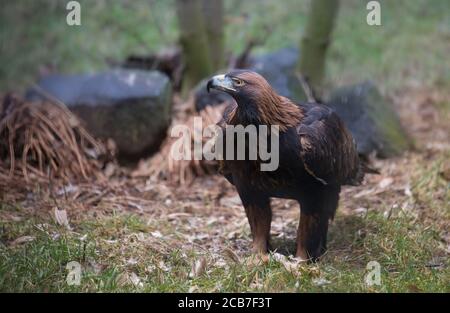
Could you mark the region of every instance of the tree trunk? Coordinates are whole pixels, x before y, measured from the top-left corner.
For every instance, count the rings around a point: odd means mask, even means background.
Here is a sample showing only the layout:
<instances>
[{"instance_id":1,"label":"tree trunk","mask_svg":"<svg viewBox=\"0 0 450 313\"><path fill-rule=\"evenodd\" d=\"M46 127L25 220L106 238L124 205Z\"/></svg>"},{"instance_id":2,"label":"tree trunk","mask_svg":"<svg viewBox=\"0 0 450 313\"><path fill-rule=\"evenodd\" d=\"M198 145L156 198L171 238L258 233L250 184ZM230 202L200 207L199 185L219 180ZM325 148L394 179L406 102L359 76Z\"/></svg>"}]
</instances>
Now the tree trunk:
<instances>
[{"instance_id":1,"label":"tree trunk","mask_svg":"<svg viewBox=\"0 0 450 313\"><path fill-rule=\"evenodd\" d=\"M325 60L326 52L330 42L335 19L337 15L339 4L339 0L312 0L311 6L305 31L301 43L301 52L300 61L298 65L300 72L316 93L320 96L322 92L325 66Z\"/></svg>"},{"instance_id":2,"label":"tree trunk","mask_svg":"<svg viewBox=\"0 0 450 313\"><path fill-rule=\"evenodd\" d=\"M223 0L203 0L203 13L205 24L206 33L208 41L210 56L212 65L214 71L221 69L224 64L224 24L223 11L224 11L223 4Z\"/></svg>"},{"instance_id":3,"label":"tree trunk","mask_svg":"<svg viewBox=\"0 0 450 313\"><path fill-rule=\"evenodd\" d=\"M202 12L202 0L176 0L176 7L180 36L179 40L183 50L183 56L185 67L185 71L182 89L182 94L186 95L191 88L202 79L207 77L212 74L213 68L210 56L208 41L205 29L205 25Z\"/></svg>"}]
</instances>

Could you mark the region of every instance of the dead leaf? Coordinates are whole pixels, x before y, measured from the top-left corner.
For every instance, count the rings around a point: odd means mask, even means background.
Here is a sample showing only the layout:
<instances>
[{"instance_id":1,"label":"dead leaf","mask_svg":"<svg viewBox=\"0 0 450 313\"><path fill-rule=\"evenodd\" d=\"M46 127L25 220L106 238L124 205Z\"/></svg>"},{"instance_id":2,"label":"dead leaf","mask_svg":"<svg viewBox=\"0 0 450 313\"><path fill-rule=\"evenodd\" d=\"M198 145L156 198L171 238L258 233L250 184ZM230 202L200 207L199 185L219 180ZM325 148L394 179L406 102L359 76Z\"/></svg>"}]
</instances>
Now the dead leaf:
<instances>
[{"instance_id":1,"label":"dead leaf","mask_svg":"<svg viewBox=\"0 0 450 313\"><path fill-rule=\"evenodd\" d=\"M126 261L127 265L134 265L138 264L138 260L135 259L135 258L131 258Z\"/></svg>"},{"instance_id":2,"label":"dead leaf","mask_svg":"<svg viewBox=\"0 0 450 313\"><path fill-rule=\"evenodd\" d=\"M413 284L410 284L408 287L409 291L413 293L418 293L423 292L420 288Z\"/></svg>"},{"instance_id":3,"label":"dead leaf","mask_svg":"<svg viewBox=\"0 0 450 313\"><path fill-rule=\"evenodd\" d=\"M171 271L171 267L166 265L163 260L161 260L158 265L159 269L161 269L163 271L167 272Z\"/></svg>"},{"instance_id":4,"label":"dead leaf","mask_svg":"<svg viewBox=\"0 0 450 313\"><path fill-rule=\"evenodd\" d=\"M190 278L198 277L202 275L205 272L207 263L205 258L203 257L202 257L196 261L193 265L191 271L189 275Z\"/></svg>"},{"instance_id":5,"label":"dead leaf","mask_svg":"<svg viewBox=\"0 0 450 313\"><path fill-rule=\"evenodd\" d=\"M354 213L360 216L365 216L367 214L368 210L367 208L361 207L356 209L355 208Z\"/></svg>"},{"instance_id":6,"label":"dead leaf","mask_svg":"<svg viewBox=\"0 0 450 313\"><path fill-rule=\"evenodd\" d=\"M87 262L87 264L86 268L91 271L98 275L99 274L107 267L105 264L101 264L91 260Z\"/></svg>"},{"instance_id":7,"label":"dead leaf","mask_svg":"<svg viewBox=\"0 0 450 313\"><path fill-rule=\"evenodd\" d=\"M323 278L319 277L320 278L316 278L312 280L312 283L317 286L323 286L331 283L327 280Z\"/></svg>"},{"instance_id":8,"label":"dead leaf","mask_svg":"<svg viewBox=\"0 0 450 313\"><path fill-rule=\"evenodd\" d=\"M409 197L413 197L411 196L413 195L409 184L406 186L405 186L404 190L404 194Z\"/></svg>"},{"instance_id":9,"label":"dead leaf","mask_svg":"<svg viewBox=\"0 0 450 313\"><path fill-rule=\"evenodd\" d=\"M54 207L54 216L57 224L65 227L70 230L71 228L69 224L69 223L66 210L60 210L56 207Z\"/></svg>"},{"instance_id":10,"label":"dead leaf","mask_svg":"<svg viewBox=\"0 0 450 313\"><path fill-rule=\"evenodd\" d=\"M143 286L143 282L142 284L141 280L138 275L133 272L130 273L124 272L125 273L121 273L117 278L117 284L122 287L132 285L138 288L142 288Z\"/></svg>"},{"instance_id":11,"label":"dead leaf","mask_svg":"<svg viewBox=\"0 0 450 313\"><path fill-rule=\"evenodd\" d=\"M237 194L236 196L230 197L224 197L220 199L219 203L221 206L228 207L236 207L236 206L240 207L242 206L242 202L239 196Z\"/></svg>"},{"instance_id":12,"label":"dead leaf","mask_svg":"<svg viewBox=\"0 0 450 313\"><path fill-rule=\"evenodd\" d=\"M153 237L158 238L162 238L163 236L159 231L155 231L150 233Z\"/></svg>"},{"instance_id":13,"label":"dead leaf","mask_svg":"<svg viewBox=\"0 0 450 313\"><path fill-rule=\"evenodd\" d=\"M241 263L239 256L232 250L229 248L227 248L223 250L223 253L226 258L236 263Z\"/></svg>"},{"instance_id":14,"label":"dead leaf","mask_svg":"<svg viewBox=\"0 0 450 313\"><path fill-rule=\"evenodd\" d=\"M176 220L180 218L191 217L192 215L193 214L185 213L170 213L172 214L168 214L167 217L168 220Z\"/></svg>"},{"instance_id":15,"label":"dead leaf","mask_svg":"<svg viewBox=\"0 0 450 313\"><path fill-rule=\"evenodd\" d=\"M272 256L275 260L283 265L286 270L296 276L300 276L299 265L305 261L298 259L289 260L286 256L285 256L279 253L273 253Z\"/></svg>"},{"instance_id":16,"label":"dead leaf","mask_svg":"<svg viewBox=\"0 0 450 313\"><path fill-rule=\"evenodd\" d=\"M439 173L440 174L442 178L444 178L447 182L450 181L450 162L445 162L442 169Z\"/></svg>"},{"instance_id":17,"label":"dead leaf","mask_svg":"<svg viewBox=\"0 0 450 313\"><path fill-rule=\"evenodd\" d=\"M142 284L141 280L138 275L133 272L130 275L130 280L135 287L142 288L143 286L143 282Z\"/></svg>"},{"instance_id":18,"label":"dead leaf","mask_svg":"<svg viewBox=\"0 0 450 313\"><path fill-rule=\"evenodd\" d=\"M106 164L104 171L105 176L109 178L109 177L113 176L116 170L116 167L114 163L110 162Z\"/></svg>"},{"instance_id":19,"label":"dead leaf","mask_svg":"<svg viewBox=\"0 0 450 313\"><path fill-rule=\"evenodd\" d=\"M121 287L127 286L129 283L129 277L128 273L124 272L126 273L122 273L117 276L116 281L117 285Z\"/></svg>"},{"instance_id":20,"label":"dead leaf","mask_svg":"<svg viewBox=\"0 0 450 313\"><path fill-rule=\"evenodd\" d=\"M379 182L378 187L382 189L385 189L386 188L393 183L393 178L389 177L385 177L387 178L384 178Z\"/></svg>"},{"instance_id":21,"label":"dead leaf","mask_svg":"<svg viewBox=\"0 0 450 313\"><path fill-rule=\"evenodd\" d=\"M33 236L21 236L10 243L11 246L16 246L24 243L33 241L36 238Z\"/></svg>"},{"instance_id":22,"label":"dead leaf","mask_svg":"<svg viewBox=\"0 0 450 313\"><path fill-rule=\"evenodd\" d=\"M373 188L368 188L370 189L365 189L359 192L352 197L356 199L370 195L375 193L375 189Z\"/></svg>"}]
</instances>

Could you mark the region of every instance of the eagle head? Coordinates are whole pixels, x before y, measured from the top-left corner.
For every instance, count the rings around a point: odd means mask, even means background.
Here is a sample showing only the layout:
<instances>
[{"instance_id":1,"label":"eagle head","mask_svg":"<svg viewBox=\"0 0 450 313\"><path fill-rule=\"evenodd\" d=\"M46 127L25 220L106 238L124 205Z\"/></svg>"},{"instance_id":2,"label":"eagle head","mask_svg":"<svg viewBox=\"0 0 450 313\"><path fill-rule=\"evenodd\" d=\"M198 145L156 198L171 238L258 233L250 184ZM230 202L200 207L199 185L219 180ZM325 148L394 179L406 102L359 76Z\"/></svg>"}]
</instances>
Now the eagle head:
<instances>
[{"instance_id":1,"label":"eagle head","mask_svg":"<svg viewBox=\"0 0 450 313\"><path fill-rule=\"evenodd\" d=\"M298 106L288 99L277 94L264 77L257 73L249 70L234 70L226 74L218 75L211 78L207 84L207 91L214 89L227 93L234 98L237 104L236 114L234 115L239 123L246 124L256 124L279 125L282 130L294 125L298 122L302 115Z\"/></svg>"},{"instance_id":2,"label":"eagle head","mask_svg":"<svg viewBox=\"0 0 450 313\"><path fill-rule=\"evenodd\" d=\"M212 89L220 90L229 94L235 99L238 105L262 101L266 100L268 95L275 94L275 92L265 78L255 72L248 70L234 70L229 73L215 76L210 79L207 84L207 89L208 93Z\"/></svg>"}]
</instances>

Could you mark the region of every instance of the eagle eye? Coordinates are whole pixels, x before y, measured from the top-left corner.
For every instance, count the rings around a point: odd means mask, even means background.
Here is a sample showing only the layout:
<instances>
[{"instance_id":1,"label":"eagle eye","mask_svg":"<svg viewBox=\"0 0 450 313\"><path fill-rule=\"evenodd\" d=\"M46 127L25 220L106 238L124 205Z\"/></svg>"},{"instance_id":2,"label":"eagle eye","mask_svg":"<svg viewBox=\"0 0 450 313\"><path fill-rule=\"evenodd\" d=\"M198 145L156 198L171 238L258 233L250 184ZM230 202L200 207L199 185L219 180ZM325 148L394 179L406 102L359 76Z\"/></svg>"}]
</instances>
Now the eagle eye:
<instances>
[{"instance_id":1,"label":"eagle eye","mask_svg":"<svg viewBox=\"0 0 450 313\"><path fill-rule=\"evenodd\" d=\"M244 85L244 81L240 79L236 78L232 78L233 82L235 86L240 87Z\"/></svg>"}]
</instances>

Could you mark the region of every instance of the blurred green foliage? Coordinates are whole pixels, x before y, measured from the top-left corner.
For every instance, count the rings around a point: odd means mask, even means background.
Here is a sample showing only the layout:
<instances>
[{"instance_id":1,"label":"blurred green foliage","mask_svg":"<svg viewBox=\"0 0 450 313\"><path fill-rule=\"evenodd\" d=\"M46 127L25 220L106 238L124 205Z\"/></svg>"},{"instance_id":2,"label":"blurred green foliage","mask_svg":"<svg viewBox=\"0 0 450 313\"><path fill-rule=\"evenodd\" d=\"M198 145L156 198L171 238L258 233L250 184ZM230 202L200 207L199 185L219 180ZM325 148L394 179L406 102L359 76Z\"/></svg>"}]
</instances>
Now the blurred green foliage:
<instances>
[{"instance_id":1,"label":"blurred green foliage","mask_svg":"<svg viewBox=\"0 0 450 313\"><path fill-rule=\"evenodd\" d=\"M81 26L67 26L66 21L66 0L41 0L27 1L3 0L0 16L0 93L10 89L21 90L33 82L42 74L50 70L70 73L103 69L119 63L129 54L148 54L176 44L178 32L173 0L147 0L97 1L81 0ZM450 86L450 63L447 58L450 53L450 2L446 0L417 0L381 1L382 15L382 26L370 26L366 24L366 1L350 0L342 2L327 63L328 82L334 86L369 79L377 81L382 89L396 88L407 83L438 86ZM288 0L282 2L269 0L229 0L224 2L226 7L226 49L228 53L240 53L250 38L263 38L265 43L255 49L256 54L288 46L297 46L302 34L308 10L308 1Z\"/></svg>"}]
</instances>

